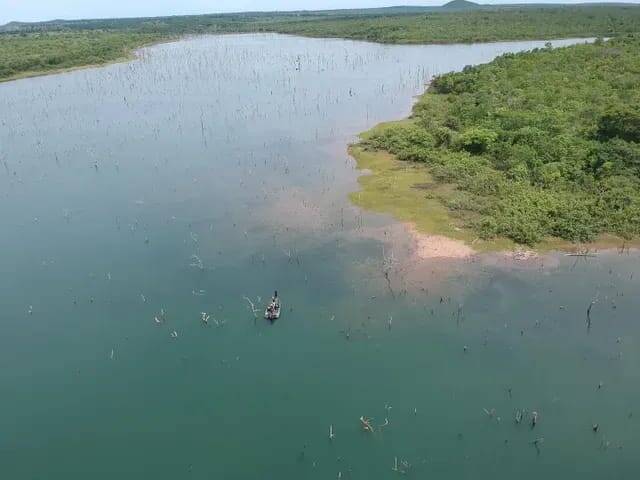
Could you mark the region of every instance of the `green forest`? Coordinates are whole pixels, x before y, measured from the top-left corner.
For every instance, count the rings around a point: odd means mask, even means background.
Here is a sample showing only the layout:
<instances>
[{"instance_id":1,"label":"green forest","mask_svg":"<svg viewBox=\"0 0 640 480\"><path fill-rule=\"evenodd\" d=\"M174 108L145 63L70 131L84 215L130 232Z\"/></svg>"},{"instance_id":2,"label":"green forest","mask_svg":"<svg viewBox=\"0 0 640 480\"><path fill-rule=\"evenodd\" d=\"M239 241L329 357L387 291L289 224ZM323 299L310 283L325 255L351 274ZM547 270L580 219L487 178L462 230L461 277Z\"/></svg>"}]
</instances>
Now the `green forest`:
<instances>
[{"instance_id":1,"label":"green forest","mask_svg":"<svg viewBox=\"0 0 640 480\"><path fill-rule=\"evenodd\" d=\"M640 8L632 7L582 7L504 9L408 15L370 17L357 17L337 19L319 19L303 21L292 21L275 26L279 32L318 37L336 37L365 40L384 43L461 43L532 39L546 39L576 37L607 37L640 31Z\"/></svg>"},{"instance_id":2,"label":"green forest","mask_svg":"<svg viewBox=\"0 0 640 480\"><path fill-rule=\"evenodd\" d=\"M379 129L364 141L365 149L390 151L402 161L424 163L437 183L455 186L438 198L451 213L484 238L507 237L519 243L532 245L550 237L574 241L593 241L606 232L628 239L640 234L640 36L630 35L615 39L557 49L545 48L525 53L504 55L490 63L437 77L416 105L411 120Z\"/></svg>"},{"instance_id":3,"label":"green forest","mask_svg":"<svg viewBox=\"0 0 640 480\"><path fill-rule=\"evenodd\" d=\"M146 18L64 21L33 23L13 23L0 27L0 81L70 68L109 62L129 57L134 49L149 43L174 39L187 34L247 32L274 32L316 37L338 37L388 43L443 43L581 37L611 37L640 31L640 7L628 6L581 5L561 7L484 7L476 6L468 10L451 10L444 7L402 7L379 9L312 12L226 14Z\"/></svg>"},{"instance_id":4,"label":"green forest","mask_svg":"<svg viewBox=\"0 0 640 480\"><path fill-rule=\"evenodd\" d=\"M77 32L50 32L10 35L0 35L0 80L6 80L88 65L103 64L128 57L134 49L146 44L162 40L162 35L151 33L87 31Z\"/></svg>"}]
</instances>

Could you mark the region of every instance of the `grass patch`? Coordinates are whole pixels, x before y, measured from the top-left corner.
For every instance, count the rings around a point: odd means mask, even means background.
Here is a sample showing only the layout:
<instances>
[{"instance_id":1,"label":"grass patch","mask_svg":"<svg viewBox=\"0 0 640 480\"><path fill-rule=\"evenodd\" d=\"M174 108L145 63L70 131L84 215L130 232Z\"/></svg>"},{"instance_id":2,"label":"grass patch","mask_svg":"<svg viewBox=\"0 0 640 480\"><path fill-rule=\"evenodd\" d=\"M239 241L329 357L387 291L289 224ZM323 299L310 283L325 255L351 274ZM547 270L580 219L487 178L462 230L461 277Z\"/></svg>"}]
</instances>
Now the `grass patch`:
<instances>
[{"instance_id":1,"label":"grass patch","mask_svg":"<svg viewBox=\"0 0 640 480\"><path fill-rule=\"evenodd\" d=\"M362 143L350 146L350 153L357 162L357 168L364 172L358 179L361 190L350 193L350 199L355 205L370 211L389 214L401 221L414 224L417 230L424 233L441 235L465 242L478 251L488 251L512 248L514 244L507 239L482 240L471 228L466 228L465 224L473 214L469 212L461 212L456 216L444 205L443 200L452 199L458 193L454 186L436 182L425 165L402 162L389 152L367 150ZM391 124L382 124L361 136L365 139L374 132L379 132Z\"/></svg>"}]
</instances>

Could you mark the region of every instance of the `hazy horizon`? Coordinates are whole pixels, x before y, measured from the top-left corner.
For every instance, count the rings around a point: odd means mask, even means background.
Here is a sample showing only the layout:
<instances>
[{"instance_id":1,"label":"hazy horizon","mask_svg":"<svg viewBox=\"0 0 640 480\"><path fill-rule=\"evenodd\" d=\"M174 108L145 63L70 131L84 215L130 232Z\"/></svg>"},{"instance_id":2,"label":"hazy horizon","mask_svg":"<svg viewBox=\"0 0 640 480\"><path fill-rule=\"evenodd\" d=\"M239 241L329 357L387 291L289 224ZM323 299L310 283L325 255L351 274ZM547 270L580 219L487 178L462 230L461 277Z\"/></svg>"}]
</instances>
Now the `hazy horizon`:
<instances>
[{"instance_id":1,"label":"hazy horizon","mask_svg":"<svg viewBox=\"0 0 640 480\"><path fill-rule=\"evenodd\" d=\"M280 11L325 10L398 6L439 6L448 2L441 0L276 0L218 0L214 2L207 0L183 0L179 2L172 0L140 0L133 2L122 0L112 0L108 2L73 0L0 0L0 26L13 21L34 22L61 19L71 20L78 19L151 17L256 11ZM544 0L525 2L514 0L487 0L475 3L492 4L560 3L567 4L590 3L639 3L640 0L619 1L593 0L570 0L566 1Z\"/></svg>"}]
</instances>

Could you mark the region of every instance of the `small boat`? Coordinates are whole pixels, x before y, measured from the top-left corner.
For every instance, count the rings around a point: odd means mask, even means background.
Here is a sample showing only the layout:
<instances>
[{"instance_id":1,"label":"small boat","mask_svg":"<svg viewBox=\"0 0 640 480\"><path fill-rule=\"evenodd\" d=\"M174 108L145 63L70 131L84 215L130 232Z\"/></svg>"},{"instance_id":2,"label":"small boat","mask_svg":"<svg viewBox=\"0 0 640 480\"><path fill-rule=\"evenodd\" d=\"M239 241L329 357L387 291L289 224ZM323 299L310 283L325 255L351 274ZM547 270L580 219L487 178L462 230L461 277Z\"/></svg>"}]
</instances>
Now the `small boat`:
<instances>
[{"instance_id":1,"label":"small boat","mask_svg":"<svg viewBox=\"0 0 640 480\"><path fill-rule=\"evenodd\" d=\"M280 301L276 290L274 294L271 301L267 307L265 311L265 318L272 321L277 320L280 316L281 308Z\"/></svg>"}]
</instances>

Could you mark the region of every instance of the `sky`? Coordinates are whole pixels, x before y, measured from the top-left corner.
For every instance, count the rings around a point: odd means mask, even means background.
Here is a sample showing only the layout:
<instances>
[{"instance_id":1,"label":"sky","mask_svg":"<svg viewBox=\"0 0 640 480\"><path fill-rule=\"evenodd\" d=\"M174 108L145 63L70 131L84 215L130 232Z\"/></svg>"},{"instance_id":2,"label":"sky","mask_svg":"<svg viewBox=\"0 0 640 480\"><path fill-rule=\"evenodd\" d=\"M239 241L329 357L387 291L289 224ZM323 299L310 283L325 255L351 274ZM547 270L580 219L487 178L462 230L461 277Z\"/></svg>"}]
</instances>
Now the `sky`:
<instances>
[{"instance_id":1,"label":"sky","mask_svg":"<svg viewBox=\"0 0 640 480\"><path fill-rule=\"evenodd\" d=\"M248 11L299 10L307 10L374 7L400 5L442 5L447 0L240 0L0 0L0 25L13 21L38 21L56 19L103 18L153 16ZM532 0L536 3L580 3L581 0ZM527 0L481 0L477 3L523 3ZM636 3L640 0L625 0Z\"/></svg>"}]
</instances>

